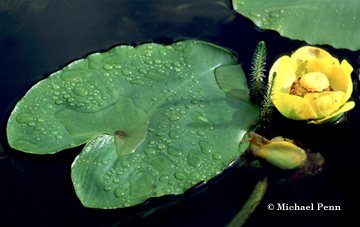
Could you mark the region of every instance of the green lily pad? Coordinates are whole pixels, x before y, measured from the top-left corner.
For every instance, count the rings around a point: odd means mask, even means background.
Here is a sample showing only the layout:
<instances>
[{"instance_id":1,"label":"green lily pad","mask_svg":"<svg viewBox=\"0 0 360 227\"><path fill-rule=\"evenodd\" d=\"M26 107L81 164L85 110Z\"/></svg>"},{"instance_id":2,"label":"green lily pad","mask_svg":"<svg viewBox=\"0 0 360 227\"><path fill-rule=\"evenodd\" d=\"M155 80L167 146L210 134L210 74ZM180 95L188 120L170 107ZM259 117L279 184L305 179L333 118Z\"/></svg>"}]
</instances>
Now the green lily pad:
<instances>
[{"instance_id":1,"label":"green lily pad","mask_svg":"<svg viewBox=\"0 0 360 227\"><path fill-rule=\"evenodd\" d=\"M84 206L95 208L118 208L136 205L143 202L148 198L171 194L180 194L199 182L209 180L224 169L230 162L245 150L239 145L243 137L256 122L259 110L247 101L249 91L246 86L246 79L234 56L228 51L214 45L197 41L183 41L167 46L150 43L135 47L127 46L117 46L104 53L95 53L72 63L33 86L29 91L17 104L8 121L7 132L9 144L14 148L25 152L39 154L51 154L72 147L87 143L72 165L71 177L77 194ZM229 83L228 76L232 78L238 85Z\"/></svg>"},{"instance_id":2,"label":"green lily pad","mask_svg":"<svg viewBox=\"0 0 360 227\"><path fill-rule=\"evenodd\" d=\"M360 18L358 15L358 10L360 6L360 2L356 0L337 1L329 0L316 1L310 0L288 1L260 0L233 0L233 7L237 12L250 19L260 28L265 29L275 30L283 36L293 39L303 40L310 44L329 44L336 48L346 48L355 51L360 49L360 44L357 39L360 35Z\"/></svg>"}]
</instances>

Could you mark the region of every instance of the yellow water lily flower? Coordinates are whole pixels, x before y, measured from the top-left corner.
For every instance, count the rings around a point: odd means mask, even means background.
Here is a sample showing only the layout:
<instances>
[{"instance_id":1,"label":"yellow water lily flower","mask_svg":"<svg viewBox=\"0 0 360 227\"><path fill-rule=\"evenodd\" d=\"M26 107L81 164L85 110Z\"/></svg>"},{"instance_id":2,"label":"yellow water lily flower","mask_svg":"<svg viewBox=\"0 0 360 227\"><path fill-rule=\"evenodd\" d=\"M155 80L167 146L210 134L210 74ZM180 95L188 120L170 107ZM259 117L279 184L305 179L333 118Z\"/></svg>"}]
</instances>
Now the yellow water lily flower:
<instances>
[{"instance_id":1,"label":"yellow water lily flower","mask_svg":"<svg viewBox=\"0 0 360 227\"><path fill-rule=\"evenodd\" d=\"M273 102L275 106L284 117L295 120L305 120L309 123L313 123L318 124L335 121L345 112L353 108L356 104L352 101L347 102L352 93L353 87L351 77L352 67L345 59L340 64L338 60L322 49L309 46L305 46L295 51L291 56L282 56L275 62L270 71L269 82L276 71L275 85L273 89L274 98Z\"/></svg>"}]
</instances>

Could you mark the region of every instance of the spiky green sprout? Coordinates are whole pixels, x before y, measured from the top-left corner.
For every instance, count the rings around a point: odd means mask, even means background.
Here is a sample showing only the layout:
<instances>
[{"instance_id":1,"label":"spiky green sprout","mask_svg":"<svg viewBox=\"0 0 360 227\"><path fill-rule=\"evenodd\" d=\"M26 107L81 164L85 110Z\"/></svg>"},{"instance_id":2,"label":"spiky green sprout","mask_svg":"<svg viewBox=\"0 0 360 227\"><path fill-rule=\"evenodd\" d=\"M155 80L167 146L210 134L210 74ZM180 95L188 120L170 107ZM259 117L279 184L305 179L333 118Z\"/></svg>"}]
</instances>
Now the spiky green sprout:
<instances>
[{"instance_id":1,"label":"spiky green sprout","mask_svg":"<svg viewBox=\"0 0 360 227\"><path fill-rule=\"evenodd\" d=\"M264 96L264 84L263 80L265 76L264 74L265 70L266 60L266 46L264 41L260 41L258 44L253 57L252 62L250 84L250 98L253 104L258 105L260 106Z\"/></svg>"},{"instance_id":2,"label":"spiky green sprout","mask_svg":"<svg viewBox=\"0 0 360 227\"><path fill-rule=\"evenodd\" d=\"M266 92L264 96L263 100L260 107L259 117L259 121L257 125L257 127L265 127L266 123L270 122L273 109L274 105L273 104L274 97L273 88L275 85L276 72L274 72L271 79L268 84L267 87Z\"/></svg>"},{"instance_id":3,"label":"spiky green sprout","mask_svg":"<svg viewBox=\"0 0 360 227\"><path fill-rule=\"evenodd\" d=\"M273 98L273 94L272 90L274 86L275 81L276 73L273 74L271 79L266 86L264 82L265 74L264 76L266 61L266 46L264 41L260 41L257 46L252 60L250 84L250 98L252 103L259 106L259 119L258 123L256 127L259 128L265 128L266 123L268 123L271 119L271 115L273 111L273 103L272 105Z\"/></svg>"}]
</instances>

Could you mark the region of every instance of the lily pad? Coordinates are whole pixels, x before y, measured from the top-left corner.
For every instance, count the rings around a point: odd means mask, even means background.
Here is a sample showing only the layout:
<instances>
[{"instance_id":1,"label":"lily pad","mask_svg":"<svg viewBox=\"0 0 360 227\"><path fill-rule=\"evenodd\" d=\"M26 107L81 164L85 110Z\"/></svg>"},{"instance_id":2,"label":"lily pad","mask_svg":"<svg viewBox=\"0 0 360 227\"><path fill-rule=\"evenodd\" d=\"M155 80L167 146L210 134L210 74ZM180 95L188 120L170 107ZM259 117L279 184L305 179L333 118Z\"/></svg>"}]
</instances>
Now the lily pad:
<instances>
[{"instance_id":1,"label":"lily pad","mask_svg":"<svg viewBox=\"0 0 360 227\"><path fill-rule=\"evenodd\" d=\"M25 152L39 154L50 154L86 143L82 151L73 162L71 176L76 193L84 206L95 208L118 208L136 205L143 202L150 197L156 197L168 194L180 194L199 182L209 180L224 169L230 162L245 150L239 145L243 137L256 122L258 109L246 101L249 91L245 86L246 79L234 56L228 51L214 45L197 41L183 41L166 46L150 43L135 47L127 46L117 46L104 53L94 53L83 59L77 60L33 86L29 91L17 104L8 121L7 132L9 144L14 148ZM239 85L231 85L224 75L230 75Z\"/></svg>"},{"instance_id":2,"label":"lily pad","mask_svg":"<svg viewBox=\"0 0 360 227\"><path fill-rule=\"evenodd\" d=\"M360 18L358 15L358 10L360 6L360 2L356 0L338 1L328 0L316 1L310 0L288 1L260 0L233 0L233 7L237 12L250 19L260 28L265 29L275 30L283 36L293 39L303 40L310 44L329 44L336 48L346 48L355 51L360 49L360 44L357 39L360 35Z\"/></svg>"}]
</instances>

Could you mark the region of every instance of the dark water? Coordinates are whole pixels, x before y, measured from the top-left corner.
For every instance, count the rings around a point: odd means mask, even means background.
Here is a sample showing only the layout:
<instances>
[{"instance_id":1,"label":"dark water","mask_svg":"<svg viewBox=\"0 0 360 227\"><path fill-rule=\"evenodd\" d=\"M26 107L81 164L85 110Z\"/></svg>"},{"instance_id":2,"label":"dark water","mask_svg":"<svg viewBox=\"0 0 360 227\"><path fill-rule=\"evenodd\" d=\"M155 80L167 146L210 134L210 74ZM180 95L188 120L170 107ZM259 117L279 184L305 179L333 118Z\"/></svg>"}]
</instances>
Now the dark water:
<instances>
[{"instance_id":1,"label":"dark water","mask_svg":"<svg viewBox=\"0 0 360 227\"><path fill-rule=\"evenodd\" d=\"M253 52L258 42L262 40L266 41L268 53L267 70L278 57L305 45L303 41L295 41L282 37L275 32L265 31L255 27L251 21L237 14L231 9L230 1L190 0L31 0L0 0L0 122L2 147L0 165L0 226L223 226L230 222L245 202L257 180L264 174L264 170L251 170L238 166L234 167L207 183L193 189L181 196L167 196L149 201L136 207L114 210L100 210L84 208L76 196L70 178L70 167L73 160L82 148L65 151L55 155L43 156L25 154L12 149L7 144L5 130L7 119L16 102L21 98L32 85L75 59L82 58L92 52L105 51L113 46L121 44L139 45L148 42L154 42L166 44L185 39L202 40L227 48L235 53L244 70L248 75ZM355 88L352 99L356 102L356 107L348 114L349 134L312 134L319 137L317 149L325 158L324 173L316 179L293 184L289 183L280 185L277 181L270 182L267 194L245 226L332 226L336 224L347 226L356 218L355 213L360 202L356 183L360 169L358 164L360 160L359 129L360 104L358 94L359 53L322 46L338 59L347 59L354 68L353 79ZM320 203L331 206L340 206L342 211L269 211L266 206L270 203L282 203L306 205Z\"/></svg>"}]
</instances>

